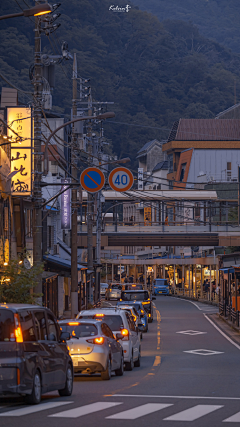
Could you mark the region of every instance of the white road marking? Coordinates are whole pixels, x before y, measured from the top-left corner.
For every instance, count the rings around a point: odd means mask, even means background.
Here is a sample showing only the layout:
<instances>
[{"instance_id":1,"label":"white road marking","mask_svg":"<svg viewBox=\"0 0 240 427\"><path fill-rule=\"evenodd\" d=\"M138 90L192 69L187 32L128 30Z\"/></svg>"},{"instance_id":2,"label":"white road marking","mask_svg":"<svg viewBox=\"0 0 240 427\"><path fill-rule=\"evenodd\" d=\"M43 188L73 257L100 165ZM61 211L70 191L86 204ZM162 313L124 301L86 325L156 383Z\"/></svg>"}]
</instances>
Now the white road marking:
<instances>
[{"instance_id":1,"label":"white road marking","mask_svg":"<svg viewBox=\"0 0 240 427\"><path fill-rule=\"evenodd\" d=\"M219 328L218 327L212 320L208 318L208 316L204 314L204 316L212 325L217 330L218 330L219 333L223 336L232 344L237 348L238 348L239 351L240 349L240 345L239 345L236 343L229 337Z\"/></svg>"},{"instance_id":2,"label":"white road marking","mask_svg":"<svg viewBox=\"0 0 240 427\"><path fill-rule=\"evenodd\" d=\"M240 412L239 412L234 415L222 421L225 422L240 422Z\"/></svg>"},{"instance_id":3,"label":"white road marking","mask_svg":"<svg viewBox=\"0 0 240 427\"><path fill-rule=\"evenodd\" d=\"M76 418L106 409L122 404L122 402L98 402L91 404L80 407L74 408L70 410L65 411L51 415L48 416L50 417L71 418Z\"/></svg>"},{"instance_id":4,"label":"white road marking","mask_svg":"<svg viewBox=\"0 0 240 427\"><path fill-rule=\"evenodd\" d=\"M10 416L20 416L27 415L49 409L51 409L64 405L66 405L74 402L72 401L60 401L58 402L48 402L36 405L17 409L2 413L0 413L0 416L5 416L3 417Z\"/></svg>"},{"instance_id":5,"label":"white road marking","mask_svg":"<svg viewBox=\"0 0 240 427\"><path fill-rule=\"evenodd\" d=\"M240 397L232 397L206 396L182 396L176 395L178 396L172 395L144 395L120 394L116 394L109 397L120 397L147 398L164 398L183 399L200 399L209 400L207 399L214 400L235 400L240 401Z\"/></svg>"},{"instance_id":6,"label":"white road marking","mask_svg":"<svg viewBox=\"0 0 240 427\"><path fill-rule=\"evenodd\" d=\"M164 420L175 421L193 421L201 417L217 410L223 407L223 405L196 405L196 406L180 412L164 419Z\"/></svg>"},{"instance_id":7,"label":"white road marking","mask_svg":"<svg viewBox=\"0 0 240 427\"><path fill-rule=\"evenodd\" d=\"M182 352L193 354L205 356L220 354L224 354L224 352L214 351L203 349L198 349L194 350L184 351Z\"/></svg>"},{"instance_id":8,"label":"white road marking","mask_svg":"<svg viewBox=\"0 0 240 427\"><path fill-rule=\"evenodd\" d=\"M118 413L111 416L105 417L108 419L118 419L133 420L152 413L158 411L167 407L172 406L172 404L166 404L150 403L135 408Z\"/></svg>"},{"instance_id":9,"label":"white road marking","mask_svg":"<svg viewBox=\"0 0 240 427\"><path fill-rule=\"evenodd\" d=\"M186 331L180 331L175 333L181 334L192 335L196 335L205 334L208 332L203 332L197 331L190 330Z\"/></svg>"}]
</instances>

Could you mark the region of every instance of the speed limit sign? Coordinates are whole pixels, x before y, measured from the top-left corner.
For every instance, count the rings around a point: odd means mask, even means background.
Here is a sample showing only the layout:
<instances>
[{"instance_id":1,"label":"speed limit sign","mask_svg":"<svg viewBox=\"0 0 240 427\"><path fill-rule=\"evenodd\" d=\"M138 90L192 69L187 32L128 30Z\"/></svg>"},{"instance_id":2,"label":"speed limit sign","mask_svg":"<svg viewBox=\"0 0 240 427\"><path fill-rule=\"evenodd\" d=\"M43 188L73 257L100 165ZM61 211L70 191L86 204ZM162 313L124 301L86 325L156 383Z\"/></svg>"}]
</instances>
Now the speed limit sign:
<instances>
[{"instance_id":1,"label":"speed limit sign","mask_svg":"<svg viewBox=\"0 0 240 427\"><path fill-rule=\"evenodd\" d=\"M118 167L111 171L108 179L110 187L114 190L120 192L127 191L132 187L134 180L133 174L132 173L129 169L122 167Z\"/></svg>"}]
</instances>

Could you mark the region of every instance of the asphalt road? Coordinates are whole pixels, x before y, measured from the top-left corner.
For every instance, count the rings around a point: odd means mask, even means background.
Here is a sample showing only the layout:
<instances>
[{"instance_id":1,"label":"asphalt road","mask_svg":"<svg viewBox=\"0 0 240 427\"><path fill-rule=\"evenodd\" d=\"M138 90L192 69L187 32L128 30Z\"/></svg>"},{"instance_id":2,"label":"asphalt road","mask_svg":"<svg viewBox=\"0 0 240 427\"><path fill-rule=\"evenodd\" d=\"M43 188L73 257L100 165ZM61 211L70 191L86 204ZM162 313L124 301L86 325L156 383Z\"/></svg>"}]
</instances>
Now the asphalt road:
<instances>
[{"instance_id":1,"label":"asphalt road","mask_svg":"<svg viewBox=\"0 0 240 427\"><path fill-rule=\"evenodd\" d=\"M75 378L73 395L68 398L61 398L55 393L45 395L41 404L36 406L26 406L21 399L9 401L0 400L0 427L12 427L19 426L49 427L78 426L90 427L170 426L179 426L210 427L225 426L240 425L240 347L218 331L207 317L211 313L218 310L213 307L169 297L157 297L154 320L149 326L149 332L143 335L141 367L125 373L123 377L112 376L111 381L101 381L99 376L89 377L80 376Z\"/></svg>"}]
</instances>

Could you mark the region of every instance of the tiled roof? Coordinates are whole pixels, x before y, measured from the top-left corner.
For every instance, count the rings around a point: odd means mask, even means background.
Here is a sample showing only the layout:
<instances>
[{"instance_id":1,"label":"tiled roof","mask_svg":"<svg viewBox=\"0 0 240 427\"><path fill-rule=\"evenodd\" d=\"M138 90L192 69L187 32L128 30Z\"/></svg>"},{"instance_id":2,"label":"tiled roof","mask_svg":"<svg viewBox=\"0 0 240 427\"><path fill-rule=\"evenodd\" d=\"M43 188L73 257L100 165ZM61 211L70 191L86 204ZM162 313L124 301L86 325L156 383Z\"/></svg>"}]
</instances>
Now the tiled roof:
<instances>
[{"instance_id":1,"label":"tiled roof","mask_svg":"<svg viewBox=\"0 0 240 427\"><path fill-rule=\"evenodd\" d=\"M172 130L169 135L168 142L173 140L178 141L240 141L240 119L180 119L180 121L174 123Z\"/></svg>"},{"instance_id":2,"label":"tiled roof","mask_svg":"<svg viewBox=\"0 0 240 427\"><path fill-rule=\"evenodd\" d=\"M153 172L159 170L164 169L164 170L168 169L168 161L161 161L163 162L159 162L153 169Z\"/></svg>"},{"instance_id":3,"label":"tiled roof","mask_svg":"<svg viewBox=\"0 0 240 427\"><path fill-rule=\"evenodd\" d=\"M148 148L155 142L159 144L161 143L157 140L155 139L153 140L148 142L138 151L138 155L144 152L145 150L146 152Z\"/></svg>"}]
</instances>

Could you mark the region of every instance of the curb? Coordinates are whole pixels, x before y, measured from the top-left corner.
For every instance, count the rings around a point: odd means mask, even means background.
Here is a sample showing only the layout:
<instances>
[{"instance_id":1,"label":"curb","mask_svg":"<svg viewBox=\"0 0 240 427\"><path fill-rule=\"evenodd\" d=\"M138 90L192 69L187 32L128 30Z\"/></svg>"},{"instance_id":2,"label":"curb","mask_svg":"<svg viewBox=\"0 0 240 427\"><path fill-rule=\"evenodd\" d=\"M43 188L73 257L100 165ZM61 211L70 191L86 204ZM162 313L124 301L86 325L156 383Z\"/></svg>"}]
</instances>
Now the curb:
<instances>
[{"instance_id":1,"label":"curb","mask_svg":"<svg viewBox=\"0 0 240 427\"><path fill-rule=\"evenodd\" d=\"M223 317L218 313L218 318L224 322L232 329L238 333L239 333L239 337L240 335L240 329L236 327L236 326L231 323L226 319Z\"/></svg>"}]
</instances>

